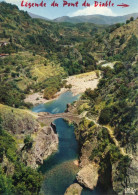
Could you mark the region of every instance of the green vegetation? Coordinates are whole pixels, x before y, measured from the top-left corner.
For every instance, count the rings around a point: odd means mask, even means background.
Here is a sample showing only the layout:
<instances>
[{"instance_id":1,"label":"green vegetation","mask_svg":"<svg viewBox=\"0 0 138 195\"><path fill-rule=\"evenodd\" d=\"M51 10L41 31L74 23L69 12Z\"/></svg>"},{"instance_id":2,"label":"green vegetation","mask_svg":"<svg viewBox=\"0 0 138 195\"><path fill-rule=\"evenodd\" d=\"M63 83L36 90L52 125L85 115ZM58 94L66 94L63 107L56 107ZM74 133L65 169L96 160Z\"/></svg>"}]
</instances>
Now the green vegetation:
<instances>
[{"instance_id":1,"label":"green vegetation","mask_svg":"<svg viewBox=\"0 0 138 195\"><path fill-rule=\"evenodd\" d=\"M22 163L20 159L20 155L16 147L16 143L13 137L4 130L3 129L1 125L2 121L0 117L0 163L1 161L0 170L0 194L38 194L40 190L41 184L43 178L42 175L35 170L29 167L27 167ZM25 141L25 145L30 147L30 139L26 138Z\"/></svg>"},{"instance_id":2,"label":"green vegetation","mask_svg":"<svg viewBox=\"0 0 138 195\"><path fill-rule=\"evenodd\" d=\"M137 101L136 103L137 96L136 87L137 89L136 76L136 68L137 64L133 65L129 65L121 63L116 63L114 69L104 68L103 70L103 77L100 81L98 85L98 89L95 90L91 92L86 91L85 96L85 97L90 99L92 103L91 102L91 107L89 110L90 114L93 109L98 113L100 113L99 116L99 122L102 124L109 124L109 125L114 127L115 129L115 134L116 136L122 144L122 146L126 146L126 143L128 146L128 141L129 139L129 144L134 148L135 148L136 140L136 124L137 120L136 115L136 107ZM96 98L90 94L97 94Z\"/></svg>"},{"instance_id":3,"label":"green vegetation","mask_svg":"<svg viewBox=\"0 0 138 195\"><path fill-rule=\"evenodd\" d=\"M58 77L52 77L44 81L41 85L37 85L35 86L37 90L38 89L39 90L40 88L44 88L44 98L49 99L54 98L54 96L59 90L60 92L60 89L64 86L64 82L62 81L60 76Z\"/></svg>"},{"instance_id":4,"label":"green vegetation","mask_svg":"<svg viewBox=\"0 0 138 195\"><path fill-rule=\"evenodd\" d=\"M102 124L108 124L110 121L112 116L111 115L112 113L111 108L106 107L105 109L104 107L103 111L102 109L99 117L99 123Z\"/></svg>"},{"instance_id":5,"label":"green vegetation","mask_svg":"<svg viewBox=\"0 0 138 195\"><path fill-rule=\"evenodd\" d=\"M137 41L136 31L133 31L137 22L131 19L128 26L124 25L120 27L117 24L116 28L111 30L112 32L108 37L109 40L108 45L109 43L108 52L105 48L105 44L101 42L99 45L101 45L101 53L104 48L104 59L112 61L117 60L112 70L110 67L103 67L100 64L98 67L102 72L102 79L100 79L98 86L95 90L87 89L85 93L81 99L87 101L88 106L86 110L88 111L87 116L92 120L96 120L101 126L94 125L91 127L88 126L85 120L80 123L76 130L76 134L79 139L80 145L86 153L91 161L94 161L100 165L100 169L99 172L101 180L99 181L105 185L105 182L103 181L107 176L107 189L111 180L108 179L112 177L109 173L113 171L112 169L114 165L116 166L115 170L117 171L116 178L116 182L120 182L127 186L129 182L128 181L129 176L127 171L131 163L131 158L121 151L120 146L127 150L131 150L136 153L137 135L137 114L136 110L137 106L137 82L136 78L137 72L137 65L138 65L136 61ZM127 27L127 36L129 33L130 27L132 27L133 34L127 39L125 32ZM114 53L118 44L121 49L119 54ZM107 129L108 128L112 129L113 135L111 135ZM116 139L119 144L115 144L113 137ZM103 41L103 38L108 35L102 34L101 36ZM94 46L92 51L97 51L97 48ZM79 114L80 112L79 108L84 104L79 106L78 110ZM97 45L94 44L95 40L94 39L93 45ZM90 50L90 43L88 46Z\"/></svg>"},{"instance_id":6,"label":"green vegetation","mask_svg":"<svg viewBox=\"0 0 138 195\"><path fill-rule=\"evenodd\" d=\"M25 94L13 83L9 82L11 83L6 83L2 82L0 86L0 103L5 104L9 106L17 107L25 105L25 103L23 101L24 97L25 99Z\"/></svg>"},{"instance_id":7,"label":"green vegetation","mask_svg":"<svg viewBox=\"0 0 138 195\"><path fill-rule=\"evenodd\" d=\"M24 140L24 145L25 143L24 148L26 149L30 149L31 148L33 144L33 140L30 135L27 135Z\"/></svg>"},{"instance_id":8,"label":"green vegetation","mask_svg":"<svg viewBox=\"0 0 138 195\"><path fill-rule=\"evenodd\" d=\"M122 147L127 148L131 148L135 152L137 140L136 139L137 135L137 131L136 127L137 119L136 109L137 101L137 95L136 88L137 90L136 75L136 68L137 64L129 65L126 63L117 62L114 67L114 69L106 68L100 68L103 72L103 77L98 84L98 88L93 91L89 89L85 91L85 95L81 98L85 99L89 99L90 103L89 102L88 116L94 116L99 117L98 122L103 125L107 125L113 127L115 136L117 140L118 140ZM123 182L127 185L127 169L130 165L131 161L129 157L121 154L118 147L115 145L110 137L106 128L102 128L99 132L97 136L97 144L95 148L91 151L90 160L93 160L97 162L97 157L99 160L101 169L100 170L100 174L103 175L109 167L107 167L107 162L110 162L111 164L118 163L117 168L118 173L117 180ZM80 136L81 138L81 143L87 143L94 142L92 135L95 136L94 132L90 135L90 127L86 126L84 123L80 123L77 131L85 132L85 134Z\"/></svg>"},{"instance_id":9,"label":"green vegetation","mask_svg":"<svg viewBox=\"0 0 138 195\"><path fill-rule=\"evenodd\" d=\"M101 168L99 174L105 176L106 170L111 169L112 164L117 163L117 167L118 175L117 180L126 182L127 174L127 168L130 164L130 160L128 156L122 155L119 149L114 143L107 131L106 125L113 128L115 137L119 142L120 146L128 149L130 146L134 151L136 150L137 134L136 128L137 120L136 116L137 96L137 80L136 82L137 70L136 58L137 50L137 28L138 19L131 18L124 24L118 23L114 25L108 26L83 23L78 24L60 23L54 23L38 19L32 19L27 13L19 10L17 6L1 2L0 5L0 41L5 45L0 45L0 112L4 120L0 126L0 194L38 194L41 186L42 175L35 170L28 167L22 162L19 148L17 148L18 142L24 144L25 153L33 147L33 139L28 135L22 136L19 141L16 137L28 130L30 135L36 124L35 114L30 115L29 110L23 110L23 108L30 108L31 105L24 103L26 94L43 91L44 98L49 99L54 97L61 87L71 88L71 85L67 85L62 79L69 75L77 74L96 70L97 77L100 77L99 68L103 74L96 90L87 89L82 98L87 101L78 107L79 114L84 111L88 111L87 116L98 118L98 122L105 127L100 127L93 122L87 119L82 120L76 131L76 134L80 142L80 146L86 148L89 152L89 160L99 162ZM108 62L116 61L113 69L96 64L101 58ZM22 126L21 121L24 125L24 130Z\"/></svg>"},{"instance_id":10,"label":"green vegetation","mask_svg":"<svg viewBox=\"0 0 138 195\"><path fill-rule=\"evenodd\" d=\"M45 89L48 84L48 82L54 84L51 84L51 89L55 84L58 85L59 83L58 91L61 86L61 80L64 75L65 75L65 71L58 65L54 65L49 61L47 61L47 66L43 65L46 63L46 59L43 57L36 55L38 56L33 56L31 53L27 52L22 52L15 55L0 59L0 73L1 77L0 96L0 103L15 107L20 107L24 106L29 107L29 105L24 103L23 101L27 92L28 93L32 90L35 92L40 91L43 89Z\"/></svg>"},{"instance_id":11,"label":"green vegetation","mask_svg":"<svg viewBox=\"0 0 138 195\"><path fill-rule=\"evenodd\" d=\"M104 30L104 26L100 25L88 24L76 24L76 25L65 23L57 24L59 23L53 23L46 21L38 19L33 19L25 12L21 11L14 5L7 4L2 1L0 8L0 16L1 24L0 37L2 40L6 40L9 44L3 47L0 47L2 53L6 53L10 54L19 52L30 51L34 57L37 55L41 55L46 59L44 65L46 68L48 60L49 60L55 64L60 64L70 75L88 71L96 68L95 65L96 65L95 60L92 55L91 52L87 52L87 40L92 40L93 36L94 36L94 32L101 32ZM77 46L78 43L85 43L80 46Z\"/></svg>"}]
</instances>

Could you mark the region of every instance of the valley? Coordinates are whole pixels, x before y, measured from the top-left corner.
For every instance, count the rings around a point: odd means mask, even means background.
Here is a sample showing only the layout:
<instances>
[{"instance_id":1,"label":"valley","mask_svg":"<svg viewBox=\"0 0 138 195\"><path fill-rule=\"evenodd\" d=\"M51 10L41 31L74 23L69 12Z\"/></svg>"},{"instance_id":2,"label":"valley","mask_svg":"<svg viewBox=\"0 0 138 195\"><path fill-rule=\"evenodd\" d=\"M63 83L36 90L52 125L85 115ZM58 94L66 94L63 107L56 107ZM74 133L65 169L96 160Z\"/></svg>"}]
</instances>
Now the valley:
<instances>
[{"instance_id":1,"label":"valley","mask_svg":"<svg viewBox=\"0 0 138 195\"><path fill-rule=\"evenodd\" d=\"M137 66L138 55L137 53L138 23L138 19L132 15L123 17L124 23L121 18L115 18L114 22L108 23L103 22L99 24L97 15L97 23L77 22L67 22L69 18L60 18L53 22L42 19L31 18L27 12L19 10L17 6L0 1L0 113L0 194L21 194L72 195L75 193L85 195L91 194L102 195L136 195L138 182L137 167Z\"/></svg>"}]
</instances>

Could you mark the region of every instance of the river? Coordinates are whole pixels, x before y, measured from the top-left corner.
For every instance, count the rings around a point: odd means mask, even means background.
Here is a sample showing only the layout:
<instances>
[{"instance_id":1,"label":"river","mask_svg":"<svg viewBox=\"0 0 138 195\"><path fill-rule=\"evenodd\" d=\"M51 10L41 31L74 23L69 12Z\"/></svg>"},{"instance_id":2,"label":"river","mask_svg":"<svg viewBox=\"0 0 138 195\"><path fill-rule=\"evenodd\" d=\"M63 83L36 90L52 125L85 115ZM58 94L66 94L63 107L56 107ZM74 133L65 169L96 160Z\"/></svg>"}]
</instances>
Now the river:
<instances>
[{"instance_id":1,"label":"river","mask_svg":"<svg viewBox=\"0 0 138 195\"><path fill-rule=\"evenodd\" d=\"M54 121L54 122L56 126L59 139L59 144L58 151L54 154L51 155L48 159L44 161L44 163L40 168L45 177L42 187L41 192L46 195L63 195L65 191L70 185L76 181L75 179L76 175L79 170L78 166L73 162L78 159L78 144L75 138L74 130L74 126L70 125L65 121L61 118ZM60 96L56 101L50 102L46 104L41 104L37 106L32 109L33 112L48 112L53 114L60 113L64 112L68 103L71 103L78 99L79 99L80 95L74 96L72 96L72 93L68 91ZM91 191L85 189L83 190L82 195L102 195L102 193L99 188L95 189L97 190Z\"/></svg>"}]
</instances>

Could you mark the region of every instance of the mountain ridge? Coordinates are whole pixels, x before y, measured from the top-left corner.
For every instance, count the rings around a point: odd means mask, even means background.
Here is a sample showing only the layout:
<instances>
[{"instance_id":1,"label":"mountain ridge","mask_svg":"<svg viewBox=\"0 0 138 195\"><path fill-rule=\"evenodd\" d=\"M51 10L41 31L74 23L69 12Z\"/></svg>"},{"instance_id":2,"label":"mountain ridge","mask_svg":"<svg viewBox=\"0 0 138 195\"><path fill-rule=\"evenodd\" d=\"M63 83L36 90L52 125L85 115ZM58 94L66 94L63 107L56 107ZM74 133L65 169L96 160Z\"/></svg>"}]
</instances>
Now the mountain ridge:
<instances>
[{"instance_id":1,"label":"mountain ridge","mask_svg":"<svg viewBox=\"0 0 138 195\"><path fill-rule=\"evenodd\" d=\"M137 18L138 17L138 13L134 13L121 16L107 16L98 14L90 15L73 16L73 17L68 16L64 16L56 18L52 20L49 19L38 15L33 14L29 12L27 13L33 18L38 18L43 19L49 21L57 22L61 23L62 22L66 22L75 24L80 23L89 23L100 24L104 24L111 25L117 23L125 23L125 21L131 17Z\"/></svg>"}]
</instances>

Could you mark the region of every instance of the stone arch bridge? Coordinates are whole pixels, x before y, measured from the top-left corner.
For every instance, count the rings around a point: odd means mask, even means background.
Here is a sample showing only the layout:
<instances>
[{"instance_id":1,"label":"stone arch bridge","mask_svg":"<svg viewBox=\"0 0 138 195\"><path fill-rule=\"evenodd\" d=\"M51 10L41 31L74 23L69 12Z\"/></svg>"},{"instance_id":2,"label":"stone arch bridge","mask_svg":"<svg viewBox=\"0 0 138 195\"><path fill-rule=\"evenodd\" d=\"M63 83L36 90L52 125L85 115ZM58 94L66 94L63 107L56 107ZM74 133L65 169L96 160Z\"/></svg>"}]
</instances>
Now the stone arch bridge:
<instances>
[{"instance_id":1,"label":"stone arch bridge","mask_svg":"<svg viewBox=\"0 0 138 195\"><path fill-rule=\"evenodd\" d=\"M53 121L57 119L62 118L66 120L71 122L75 122L76 124L80 124L78 123L82 120L81 119L77 114L73 114L68 112L66 113L67 112L61 113L53 114L46 112L42 112L38 113L38 121L46 125L50 125Z\"/></svg>"}]
</instances>

